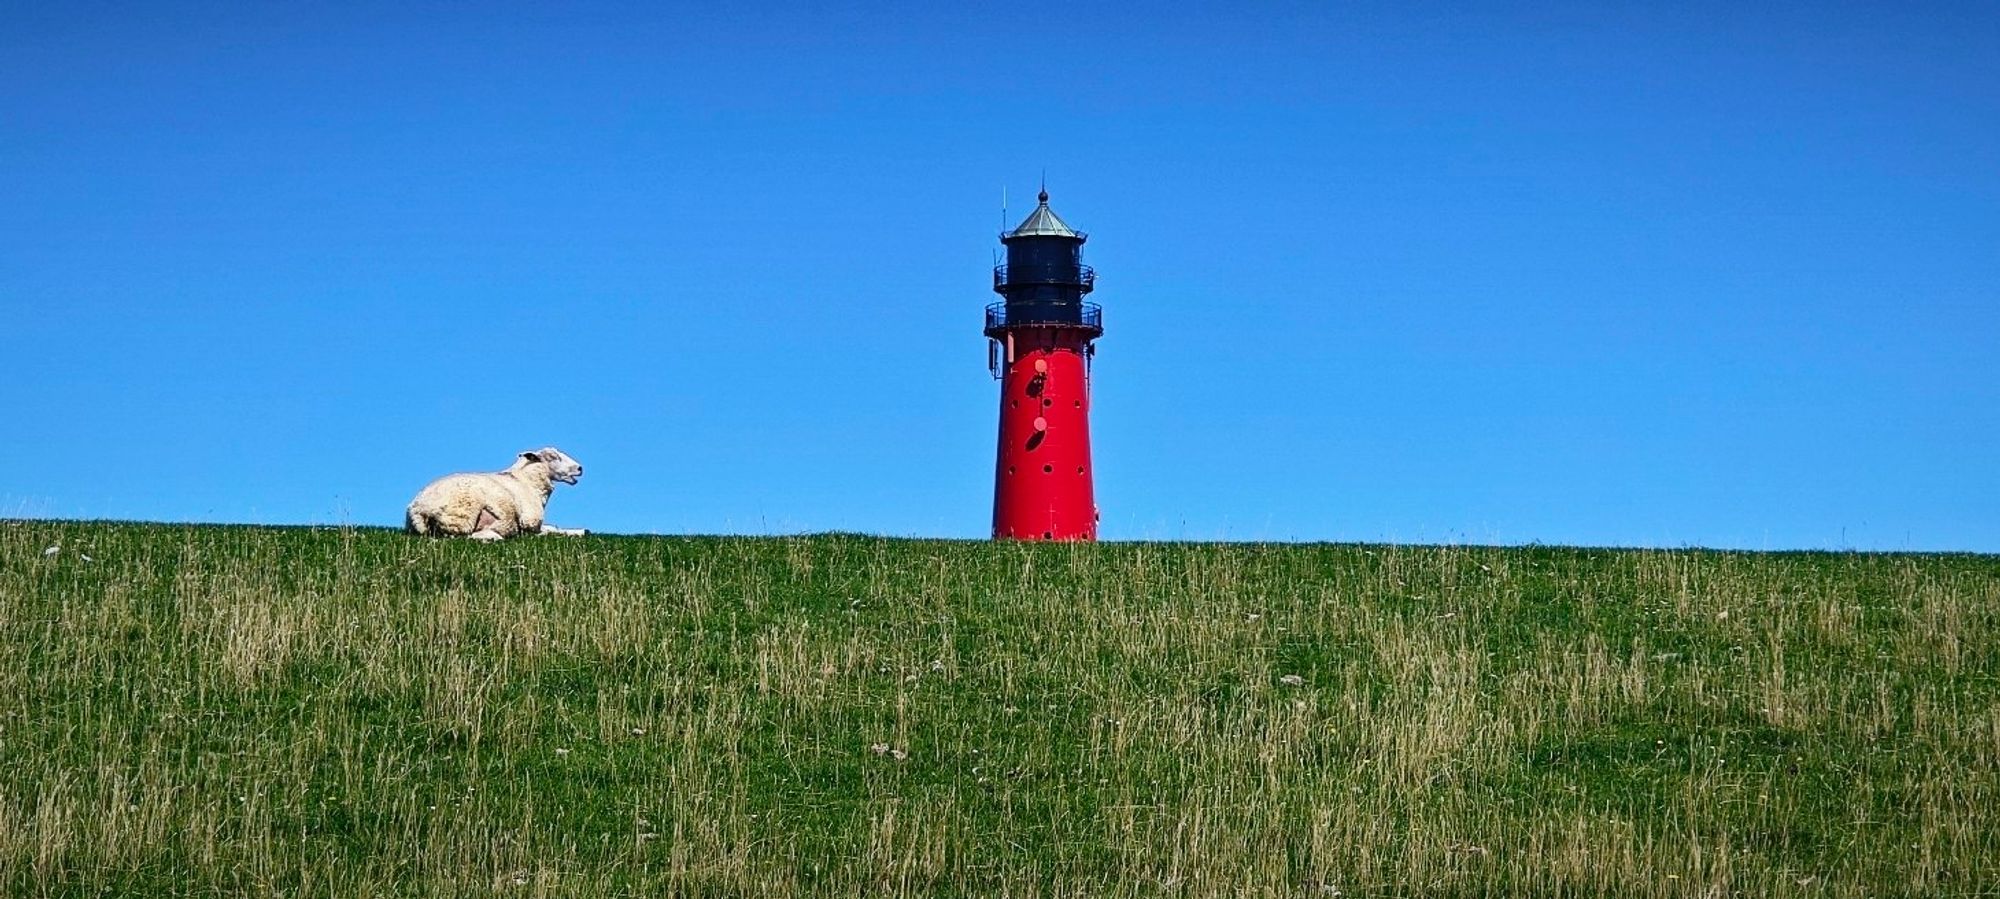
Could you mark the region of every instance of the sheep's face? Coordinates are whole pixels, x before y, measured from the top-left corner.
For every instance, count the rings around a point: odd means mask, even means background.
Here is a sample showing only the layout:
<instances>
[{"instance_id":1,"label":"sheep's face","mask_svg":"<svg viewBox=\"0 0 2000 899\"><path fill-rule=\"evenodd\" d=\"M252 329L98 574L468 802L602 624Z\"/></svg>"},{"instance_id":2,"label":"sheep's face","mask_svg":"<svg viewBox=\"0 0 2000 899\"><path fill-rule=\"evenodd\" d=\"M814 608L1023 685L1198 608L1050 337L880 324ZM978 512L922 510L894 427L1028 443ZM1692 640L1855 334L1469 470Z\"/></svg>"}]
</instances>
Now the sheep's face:
<instances>
[{"instance_id":1,"label":"sheep's face","mask_svg":"<svg viewBox=\"0 0 2000 899\"><path fill-rule=\"evenodd\" d=\"M583 469L580 463L554 447L546 447L541 450L523 455L546 464L552 479L575 486L582 473Z\"/></svg>"}]
</instances>

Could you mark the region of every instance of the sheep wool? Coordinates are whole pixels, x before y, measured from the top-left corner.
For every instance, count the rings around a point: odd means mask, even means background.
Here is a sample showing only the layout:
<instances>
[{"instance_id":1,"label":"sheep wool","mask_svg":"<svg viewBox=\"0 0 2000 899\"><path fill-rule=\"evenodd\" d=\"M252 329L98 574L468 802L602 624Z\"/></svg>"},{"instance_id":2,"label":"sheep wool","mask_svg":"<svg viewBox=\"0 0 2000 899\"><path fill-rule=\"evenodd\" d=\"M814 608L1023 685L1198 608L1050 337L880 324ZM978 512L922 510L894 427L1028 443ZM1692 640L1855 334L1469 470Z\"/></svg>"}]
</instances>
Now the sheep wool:
<instances>
[{"instance_id":1,"label":"sheep wool","mask_svg":"<svg viewBox=\"0 0 2000 899\"><path fill-rule=\"evenodd\" d=\"M406 530L422 536L461 536L489 542L523 534L583 535L585 530L553 527L544 520L546 505L556 481L574 485L582 473L582 465L553 446L520 453L511 466L501 472L453 474L437 479L422 489L406 509Z\"/></svg>"}]
</instances>

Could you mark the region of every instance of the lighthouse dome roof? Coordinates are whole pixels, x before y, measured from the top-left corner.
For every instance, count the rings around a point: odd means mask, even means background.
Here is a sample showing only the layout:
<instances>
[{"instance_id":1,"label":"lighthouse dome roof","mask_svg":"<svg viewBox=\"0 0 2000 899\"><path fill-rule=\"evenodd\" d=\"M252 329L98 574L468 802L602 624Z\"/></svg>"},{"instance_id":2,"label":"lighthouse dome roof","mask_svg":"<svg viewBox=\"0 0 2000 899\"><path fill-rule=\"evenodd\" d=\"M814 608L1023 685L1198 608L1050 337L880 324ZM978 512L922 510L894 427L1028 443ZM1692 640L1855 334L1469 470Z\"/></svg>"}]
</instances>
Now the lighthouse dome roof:
<instances>
[{"instance_id":1,"label":"lighthouse dome roof","mask_svg":"<svg viewBox=\"0 0 2000 899\"><path fill-rule=\"evenodd\" d=\"M1086 236L1070 228L1048 205L1048 193L1044 190L1039 195L1039 205L1019 226L1004 236L1008 238L1029 237L1064 237L1082 239Z\"/></svg>"}]
</instances>

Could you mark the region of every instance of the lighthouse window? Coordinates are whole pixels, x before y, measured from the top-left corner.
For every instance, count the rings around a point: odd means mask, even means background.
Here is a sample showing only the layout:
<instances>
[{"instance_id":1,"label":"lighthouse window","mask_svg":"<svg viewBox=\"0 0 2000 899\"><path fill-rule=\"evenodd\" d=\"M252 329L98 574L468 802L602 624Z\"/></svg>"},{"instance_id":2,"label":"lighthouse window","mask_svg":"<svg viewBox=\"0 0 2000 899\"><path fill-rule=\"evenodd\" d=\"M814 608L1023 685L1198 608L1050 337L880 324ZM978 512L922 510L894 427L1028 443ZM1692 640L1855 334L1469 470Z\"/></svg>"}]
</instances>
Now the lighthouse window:
<instances>
[{"instance_id":1,"label":"lighthouse window","mask_svg":"<svg viewBox=\"0 0 2000 899\"><path fill-rule=\"evenodd\" d=\"M1053 536L1052 532L1046 530L1043 535L1043 539L1048 540L1052 540Z\"/></svg>"},{"instance_id":2,"label":"lighthouse window","mask_svg":"<svg viewBox=\"0 0 2000 899\"><path fill-rule=\"evenodd\" d=\"M1085 468L1082 466L1078 466L1077 470L1077 474L1081 475L1085 473Z\"/></svg>"},{"instance_id":3,"label":"lighthouse window","mask_svg":"<svg viewBox=\"0 0 2000 899\"><path fill-rule=\"evenodd\" d=\"M1042 402L1044 408L1052 406L1053 400L1049 398L1044 398Z\"/></svg>"},{"instance_id":4,"label":"lighthouse window","mask_svg":"<svg viewBox=\"0 0 2000 899\"><path fill-rule=\"evenodd\" d=\"M1044 473L1052 473L1053 469L1053 465L1044 465Z\"/></svg>"}]
</instances>

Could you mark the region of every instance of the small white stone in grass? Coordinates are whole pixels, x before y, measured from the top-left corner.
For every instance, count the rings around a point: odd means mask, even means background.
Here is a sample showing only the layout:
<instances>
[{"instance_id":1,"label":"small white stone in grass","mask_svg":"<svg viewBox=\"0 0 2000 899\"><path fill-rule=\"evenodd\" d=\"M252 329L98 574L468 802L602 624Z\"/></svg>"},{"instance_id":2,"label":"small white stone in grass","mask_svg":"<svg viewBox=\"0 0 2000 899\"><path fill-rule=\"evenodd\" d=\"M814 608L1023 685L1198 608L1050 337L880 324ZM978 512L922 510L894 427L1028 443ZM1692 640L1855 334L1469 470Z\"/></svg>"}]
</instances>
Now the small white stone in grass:
<instances>
[{"instance_id":1,"label":"small white stone in grass","mask_svg":"<svg viewBox=\"0 0 2000 899\"><path fill-rule=\"evenodd\" d=\"M79 556L81 560L87 563L95 561L93 557L86 553L81 553L80 551Z\"/></svg>"},{"instance_id":2,"label":"small white stone in grass","mask_svg":"<svg viewBox=\"0 0 2000 899\"><path fill-rule=\"evenodd\" d=\"M1716 616L1718 620L1727 620L1729 617L1729 613L1726 609L1718 612Z\"/></svg>"},{"instance_id":3,"label":"small white stone in grass","mask_svg":"<svg viewBox=\"0 0 2000 899\"><path fill-rule=\"evenodd\" d=\"M1283 676L1279 679L1281 683L1290 686L1301 686L1304 682L1304 678L1296 674L1288 674Z\"/></svg>"},{"instance_id":4,"label":"small white stone in grass","mask_svg":"<svg viewBox=\"0 0 2000 899\"><path fill-rule=\"evenodd\" d=\"M631 735L637 736L646 734L646 729L641 727L632 727L630 730Z\"/></svg>"},{"instance_id":5,"label":"small white stone in grass","mask_svg":"<svg viewBox=\"0 0 2000 899\"><path fill-rule=\"evenodd\" d=\"M563 756L569 754L571 750L567 748L558 748L554 750L556 755Z\"/></svg>"},{"instance_id":6,"label":"small white stone in grass","mask_svg":"<svg viewBox=\"0 0 2000 899\"><path fill-rule=\"evenodd\" d=\"M61 550L60 545L50 545L42 551L42 556L47 557L57 555Z\"/></svg>"}]
</instances>

